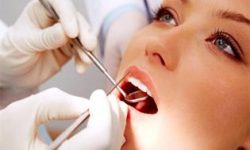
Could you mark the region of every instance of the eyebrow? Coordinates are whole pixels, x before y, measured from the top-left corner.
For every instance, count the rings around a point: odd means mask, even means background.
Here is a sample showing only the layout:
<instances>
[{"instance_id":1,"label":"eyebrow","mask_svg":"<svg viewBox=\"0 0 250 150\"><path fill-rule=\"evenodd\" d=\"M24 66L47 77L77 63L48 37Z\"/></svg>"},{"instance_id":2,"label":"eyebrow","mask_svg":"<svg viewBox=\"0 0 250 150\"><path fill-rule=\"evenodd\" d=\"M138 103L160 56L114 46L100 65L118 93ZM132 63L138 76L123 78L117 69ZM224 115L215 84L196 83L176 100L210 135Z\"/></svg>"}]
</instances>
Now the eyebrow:
<instances>
[{"instance_id":1,"label":"eyebrow","mask_svg":"<svg viewBox=\"0 0 250 150\"><path fill-rule=\"evenodd\" d=\"M180 0L182 4L185 4L189 3L189 0Z\"/></svg>"},{"instance_id":2,"label":"eyebrow","mask_svg":"<svg viewBox=\"0 0 250 150\"><path fill-rule=\"evenodd\" d=\"M243 23L249 26L250 26L250 19L249 19L242 14L230 11L226 11L220 10L216 13L216 17L217 16L221 18L230 20L235 21L241 23Z\"/></svg>"},{"instance_id":3,"label":"eyebrow","mask_svg":"<svg viewBox=\"0 0 250 150\"><path fill-rule=\"evenodd\" d=\"M220 17L221 18L230 20L235 21L241 23L243 23L249 26L250 26L250 19L249 19L242 14L226 10L227 11L222 10L218 10L220 11L217 11L216 16ZM186 4L190 3L190 0L180 0L181 3L185 5Z\"/></svg>"}]
</instances>

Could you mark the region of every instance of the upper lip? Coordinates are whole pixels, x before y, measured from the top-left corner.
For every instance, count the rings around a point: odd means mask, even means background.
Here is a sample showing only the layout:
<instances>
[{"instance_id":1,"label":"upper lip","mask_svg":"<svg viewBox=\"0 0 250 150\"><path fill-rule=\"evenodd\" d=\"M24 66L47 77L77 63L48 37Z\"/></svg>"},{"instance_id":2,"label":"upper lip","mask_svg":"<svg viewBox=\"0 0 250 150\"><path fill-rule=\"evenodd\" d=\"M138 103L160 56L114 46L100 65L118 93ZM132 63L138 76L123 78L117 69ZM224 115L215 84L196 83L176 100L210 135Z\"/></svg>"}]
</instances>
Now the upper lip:
<instances>
[{"instance_id":1,"label":"upper lip","mask_svg":"<svg viewBox=\"0 0 250 150\"><path fill-rule=\"evenodd\" d=\"M149 90L152 94L152 96L156 104L157 104L158 100L156 92L156 89L153 81L151 77L148 72L140 67L136 66L131 66L126 70L125 74L126 76L124 80L128 80L131 77L133 77L141 81Z\"/></svg>"}]
</instances>

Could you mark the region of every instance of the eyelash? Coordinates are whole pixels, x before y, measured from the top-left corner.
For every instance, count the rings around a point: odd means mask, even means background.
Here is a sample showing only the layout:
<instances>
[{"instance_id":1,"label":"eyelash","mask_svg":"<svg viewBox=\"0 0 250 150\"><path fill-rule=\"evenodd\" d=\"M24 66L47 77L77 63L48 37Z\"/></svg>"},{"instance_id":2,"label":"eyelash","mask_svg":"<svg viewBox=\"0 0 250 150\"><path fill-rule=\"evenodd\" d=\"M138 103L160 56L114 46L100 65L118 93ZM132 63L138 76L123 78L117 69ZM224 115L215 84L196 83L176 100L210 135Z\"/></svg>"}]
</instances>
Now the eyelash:
<instances>
[{"instance_id":1,"label":"eyelash","mask_svg":"<svg viewBox=\"0 0 250 150\"><path fill-rule=\"evenodd\" d=\"M163 22L164 21L162 17L166 15L169 15L170 14L173 19L174 19L176 23L173 25L176 26L178 25L177 20L174 15L170 10L172 8L161 6L159 6L161 7L157 9L159 10L154 13L155 14L154 17L155 15L154 20L156 21Z\"/></svg>"},{"instance_id":2,"label":"eyelash","mask_svg":"<svg viewBox=\"0 0 250 150\"><path fill-rule=\"evenodd\" d=\"M221 40L223 39L226 44L227 44L231 47L232 51L233 54L232 54L228 52L224 51L222 52L231 58L233 58L233 59L238 61L242 61L241 52L241 48L236 40L229 34L219 29L215 30L210 36L211 37L209 37L204 41L209 42L213 44L213 46L215 46L217 50L221 51L222 49L215 45L216 44L216 40L220 39Z\"/></svg>"},{"instance_id":3,"label":"eyelash","mask_svg":"<svg viewBox=\"0 0 250 150\"><path fill-rule=\"evenodd\" d=\"M216 30L216 31L210 34L210 36L204 41L212 43L215 48L219 51L223 50L223 53L228 57L238 61L242 61L241 52L241 48L236 40L229 34L219 29ZM172 9L168 7L159 6L161 7L155 13L155 15L154 20L160 22L164 22L169 21L165 19L167 18L163 18L164 16L169 15L175 20L176 24L175 22L174 26L178 26L177 20L174 15L169 9ZM230 46L232 50L233 55L229 52L227 52L221 48L218 47L220 46L215 45L218 39L223 40L223 42L224 42ZM170 22L166 22L169 24L170 24ZM169 19L169 16L168 17L167 19ZM173 25L172 23L171 25ZM220 42L222 42L221 40Z\"/></svg>"}]
</instances>

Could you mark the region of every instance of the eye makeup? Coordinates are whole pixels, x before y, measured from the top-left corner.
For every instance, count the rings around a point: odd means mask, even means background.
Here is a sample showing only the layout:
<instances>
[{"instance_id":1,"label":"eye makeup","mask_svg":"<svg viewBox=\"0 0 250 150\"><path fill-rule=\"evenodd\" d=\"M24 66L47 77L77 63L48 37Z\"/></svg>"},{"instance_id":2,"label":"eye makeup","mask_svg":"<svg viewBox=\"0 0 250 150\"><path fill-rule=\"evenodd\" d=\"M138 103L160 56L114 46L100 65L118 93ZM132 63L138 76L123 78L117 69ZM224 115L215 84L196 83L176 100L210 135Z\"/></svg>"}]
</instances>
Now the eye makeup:
<instances>
[{"instance_id":1,"label":"eye makeup","mask_svg":"<svg viewBox=\"0 0 250 150\"><path fill-rule=\"evenodd\" d=\"M154 20L157 21L164 22L169 24L173 26L177 26L178 24L178 19L176 18L178 18L177 14L174 10L169 7L167 7L161 6L154 14Z\"/></svg>"},{"instance_id":2,"label":"eye makeup","mask_svg":"<svg viewBox=\"0 0 250 150\"><path fill-rule=\"evenodd\" d=\"M205 39L205 41L211 43L215 49L223 52L227 57L231 58L236 61L243 61L242 56L243 56L243 52L240 46L233 36L230 35L230 34L219 29L215 29L217 30L211 34L210 35L209 37Z\"/></svg>"},{"instance_id":3,"label":"eye makeup","mask_svg":"<svg viewBox=\"0 0 250 150\"><path fill-rule=\"evenodd\" d=\"M215 49L221 52L223 52L224 55L236 61L241 62L243 61L243 58L244 54L241 47L235 38L230 34L219 29L217 29L212 33L210 34L208 38L205 39L205 41L210 43L213 47ZM174 26L178 26L178 22L176 18L177 14L173 9L169 7L161 6L155 14L154 20L158 22L166 23L167 24L176 27Z\"/></svg>"}]
</instances>

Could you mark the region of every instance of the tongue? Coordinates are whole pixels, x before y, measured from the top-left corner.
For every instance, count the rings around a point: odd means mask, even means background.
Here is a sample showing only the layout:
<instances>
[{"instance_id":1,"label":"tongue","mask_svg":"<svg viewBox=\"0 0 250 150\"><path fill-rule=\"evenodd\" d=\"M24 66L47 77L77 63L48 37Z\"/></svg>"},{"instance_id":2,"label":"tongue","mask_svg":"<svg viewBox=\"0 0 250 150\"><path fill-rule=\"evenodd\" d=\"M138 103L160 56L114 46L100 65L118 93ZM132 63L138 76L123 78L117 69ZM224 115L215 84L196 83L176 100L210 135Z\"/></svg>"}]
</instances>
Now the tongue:
<instances>
[{"instance_id":1,"label":"tongue","mask_svg":"<svg viewBox=\"0 0 250 150\"><path fill-rule=\"evenodd\" d=\"M152 97L148 97L147 100L143 101L142 101L138 103L134 106L137 110L143 113L152 114L154 114L158 112L158 110L157 106Z\"/></svg>"},{"instance_id":2,"label":"tongue","mask_svg":"<svg viewBox=\"0 0 250 150\"><path fill-rule=\"evenodd\" d=\"M140 102L137 104L136 104L135 108L140 111L144 110L142 109L146 107L147 103L146 101L142 101Z\"/></svg>"}]
</instances>

